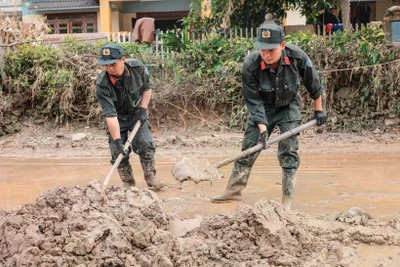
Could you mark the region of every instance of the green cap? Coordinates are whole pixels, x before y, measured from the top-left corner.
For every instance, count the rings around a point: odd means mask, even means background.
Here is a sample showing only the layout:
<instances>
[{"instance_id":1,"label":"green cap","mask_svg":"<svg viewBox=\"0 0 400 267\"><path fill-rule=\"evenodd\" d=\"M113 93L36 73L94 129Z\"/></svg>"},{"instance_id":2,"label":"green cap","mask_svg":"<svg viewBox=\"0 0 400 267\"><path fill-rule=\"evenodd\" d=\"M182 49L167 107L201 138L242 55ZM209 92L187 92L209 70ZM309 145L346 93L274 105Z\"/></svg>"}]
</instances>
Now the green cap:
<instances>
[{"instance_id":1,"label":"green cap","mask_svg":"<svg viewBox=\"0 0 400 267\"><path fill-rule=\"evenodd\" d=\"M120 45L116 44L107 44L100 48L100 56L97 62L97 64L102 65L109 65L114 63L120 59L125 55L123 48Z\"/></svg>"},{"instance_id":2,"label":"green cap","mask_svg":"<svg viewBox=\"0 0 400 267\"><path fill-rule=\"evenodd\" d=\"M285 36L284 29L280 26L276 24L263 24L259 27L258 32L257 40L254 44L255 49L259 50L263 50L272 49L283 42L285 40Z\"/></svg>"}]
</instances>

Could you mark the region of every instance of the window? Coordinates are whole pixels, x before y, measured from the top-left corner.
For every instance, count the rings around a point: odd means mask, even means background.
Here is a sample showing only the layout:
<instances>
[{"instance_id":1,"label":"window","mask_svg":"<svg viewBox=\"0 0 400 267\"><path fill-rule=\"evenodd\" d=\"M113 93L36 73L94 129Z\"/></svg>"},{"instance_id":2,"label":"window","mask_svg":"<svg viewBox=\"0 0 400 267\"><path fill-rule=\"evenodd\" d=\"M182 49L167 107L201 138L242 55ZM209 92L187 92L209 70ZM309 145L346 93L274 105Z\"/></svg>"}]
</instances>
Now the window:
<instances>
[{"instance_id":1,"label":"window","mask_svg":"<svg viewBox=\"0 0 400 267\"><path fill-rule=\"evenodd\" d=\"M51 28L51 33L56 34L84 33L92 33L97 32L97 17L96 13L91 13L83 14L47 14L47 21Z\"/></svg>"}]
</instances>

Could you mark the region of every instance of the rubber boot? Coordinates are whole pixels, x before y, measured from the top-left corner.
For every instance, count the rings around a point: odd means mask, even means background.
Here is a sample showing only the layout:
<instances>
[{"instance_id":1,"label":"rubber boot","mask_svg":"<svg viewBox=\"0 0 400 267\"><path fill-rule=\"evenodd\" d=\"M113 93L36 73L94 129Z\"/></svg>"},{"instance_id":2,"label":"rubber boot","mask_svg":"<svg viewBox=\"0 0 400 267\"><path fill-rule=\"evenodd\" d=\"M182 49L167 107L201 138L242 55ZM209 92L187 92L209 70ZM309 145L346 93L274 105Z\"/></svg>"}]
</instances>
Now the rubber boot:
<instances>
[{"instance_id":1,"label":"rubber boot","mask_svg":"<svg viewBox=\"0 0 400 267\"><path fill-rule=\"evenodd\" d=\"M282 179L282 203L284 207L286 210L290 210L294 194L296 181L296 173L297 169L291 169L283 168Z\"/></svg>"},{"instance_id":2,"label":"rubber boot","mask_svg":"<svg viewBox=\"0 0 400 267\"><path fill-rule=\"evenodd\" d=\"M133 173L131 165L129 163L129 165L121 167L119 165L118 170L118 171L120 178L124 184L125 189L126 188L135 187L135 182Z\"/></svg>"},{"instance_id":3,"label":"rubber boot","mask_svg":"<svg viewBox=\"0 0 400 267\"><path fill-rule=\"evenodd\" d=\"M165 182L161 179L156 178L155 175L156 174L155 165L154 159L150 160L148 160L140 159L142 167L144 174L144 178L148 186L154 188L155 190L159 190L165 186Z\"/></svg>"},{"instance_id":4,"label":"rubber boot","mask_svg":"<svg viewBox=\"0 0 400 267\"><path fill-rule=\"evenodd\" d=\"M244 167L240 167L235 162L235 165L232 171L231 175L229 179L228 184L225 190L222 194L215 196L211 198L211 202L215 203L219 203L231 201L240 201L242 198L241 191L246 187L247 183L251 170L251 168L246 166Z\"/></svg>"}]
</instances>

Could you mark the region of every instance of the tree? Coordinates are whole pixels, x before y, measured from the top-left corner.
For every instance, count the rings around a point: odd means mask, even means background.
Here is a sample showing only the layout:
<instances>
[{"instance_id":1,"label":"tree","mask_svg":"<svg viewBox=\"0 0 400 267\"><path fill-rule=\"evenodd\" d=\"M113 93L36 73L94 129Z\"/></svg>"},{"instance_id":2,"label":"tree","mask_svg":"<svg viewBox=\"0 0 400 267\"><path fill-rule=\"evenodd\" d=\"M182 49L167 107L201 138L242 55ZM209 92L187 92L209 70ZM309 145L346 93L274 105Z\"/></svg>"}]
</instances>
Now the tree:
<instances>
[{"instance_id":1,"label":"tree","mask_svg":"<svg viewBox=\"0 0 400 267\"><path fill-rule=\"evenodd\" d=\"M344 29L350 30L351 29L350 18L350 1L348 0L340 0L341 4L342 10L341 8L342 14L342 22Z\"/></svg>"},{"instance_id":2,"label":"tree","mask_svg":"<svg viewBox=\"0 0 400 267\"><path fill-rule=\"evenodd\" d=\"M289 10L299 10L301 14L307 17L309 22L315 22L315 20L321 7L340 5L340 2L348 2L348 0L270 0L211 0L211 14L206 18L201 18L201 3L205 0L192 0L190 13L185 22L189 25L195 25L195 27L204 28L210 28L221 27L221 25L228 27L238 27L242 28L255 27L259 26L265 19L266 14L270 14L279 19L283 19Z\"/></svg>"}]
</instances>

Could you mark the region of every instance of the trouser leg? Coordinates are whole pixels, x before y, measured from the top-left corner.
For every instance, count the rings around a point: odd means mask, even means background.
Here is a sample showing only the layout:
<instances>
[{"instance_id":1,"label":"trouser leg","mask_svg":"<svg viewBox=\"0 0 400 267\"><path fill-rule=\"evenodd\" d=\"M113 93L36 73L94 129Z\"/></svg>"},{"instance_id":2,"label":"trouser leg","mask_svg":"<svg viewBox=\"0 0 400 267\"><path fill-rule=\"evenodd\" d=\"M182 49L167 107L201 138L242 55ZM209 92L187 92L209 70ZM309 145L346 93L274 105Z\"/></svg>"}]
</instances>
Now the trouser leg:
<instances>
[{"instance_id":1,"label":"trouser leg","mask_svg":"<svg viewBox=\"0 0 400 267\"><path fill-rule=\"evenodd\" d=\"M135 182L132 168L129 162L129 155L125 156L124 156L117 168L121 180L124 184L124 187L128 188L134 186L135 186ZM111 164L114 164L118 156L117 148L116 147L115 143L111 137L110 135L109 138L109 145L111 156L111 161L110 159Z\"/></svg>"},{"instance_id":2,"label":"trouser leg","mask_svg":"<svg viewBox=\"0 0 400 267\"><path fill-rule=\"evenodd\" d=\"M133 187L135 186L135 182L133 173L132 168L130 164L129 164L125 166L120 166L117 168L118 170L119 175L121 179L124 184L124 187L128 188Z\"/></svg>"},{"instance_id":3,"label":"trouser leg","mask_svg":"<svg viewBox=\"0 0 400 267\"><path fill-rule=\"evenodd\" d=\"M241 200L241 191L246 187L251 171L252 167L258 156L260 152L256 152L242 159L237 160L234 164L227 186L224 192L220 195L212 197L211 200L213 202L223 202L233 200ZM260 134L257 125L249 124L246 130L244 135L242 147L242 151L247 149L256 145Z\"/></svg>"},{"instance_id":4,"label":"trouser leg","mask_svg":"<svg viewBox=\"0 0 400 267\"><path fill-rule=\"evenodd\" d=\"M291 169L283 168L282 175L282 203L285 208L285 209L290 210L295 190L296 178L296 174L297 170L295 169Z\"/></svg>"},{"instance_id":5,"label":"trouser leg","mask_svg":"<svg viewBox=\"0 0 400 267\"><path fill-rule=\"evenodd\" d=\"M134 152L139 155L141 166L144 174L144 178L148 186L158 190L165 186L165 182L162 179L156 178L156 172L154 155L155 153L155 148L149 125L147 122L140 127L138 132L132 143L132 147Z\"/></svg>"},{"instance_id":6,"label":"trouser leg","mask_svg":"<svg viewBox=\"0 0 400 267\"><path fill-rule=\"evenodd\" d=\"M297 169L300 164L300 160L299 156L297 152L299 147L297 137L296 135L279 142L278 147L278 158L280 165L282 168L282 203L286 209L290 210L292 201L294 196L296 180L296 175ZM294 121L280 124L279 126L281 134L299 126L300 125L300 121Z\"/></svg>"},{"instance_id":7,"label":"trouser leg","mask_svg":"<svg viewBox=\"0 0 400 267\"><path fill-rule=\"evenodd\" d=\"M161 179L160 179L155 176L156 174L155 163L154 158L152 159L146 159L140 158L141 164L144 174L144 178L148 186L154 188L155 190L159 190L163 187L165 186L165 182Z\"/></svg>"}]
</instances>

